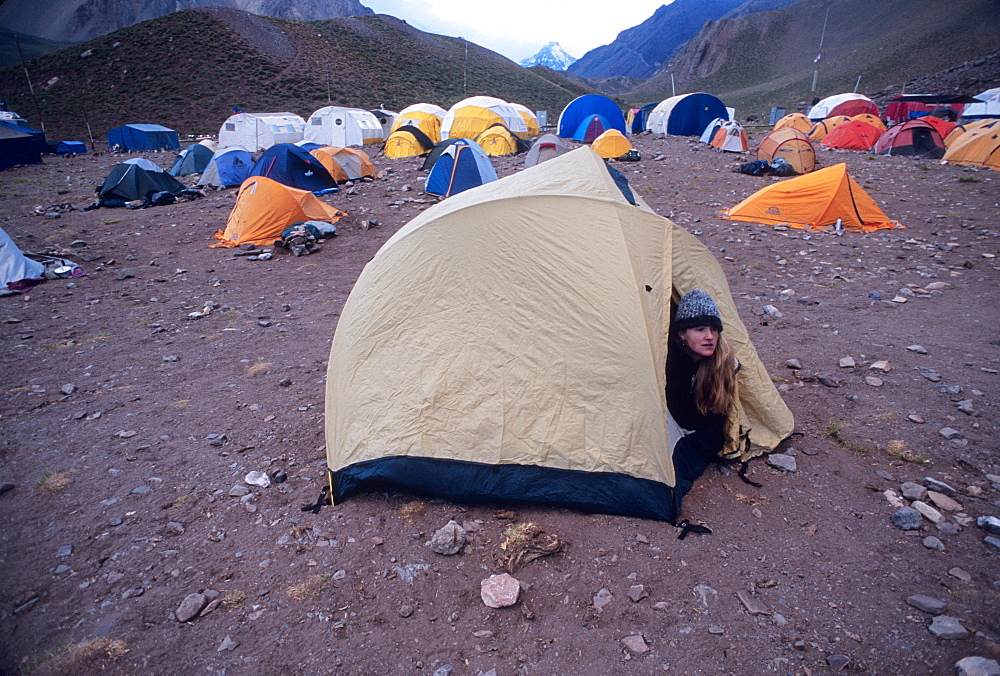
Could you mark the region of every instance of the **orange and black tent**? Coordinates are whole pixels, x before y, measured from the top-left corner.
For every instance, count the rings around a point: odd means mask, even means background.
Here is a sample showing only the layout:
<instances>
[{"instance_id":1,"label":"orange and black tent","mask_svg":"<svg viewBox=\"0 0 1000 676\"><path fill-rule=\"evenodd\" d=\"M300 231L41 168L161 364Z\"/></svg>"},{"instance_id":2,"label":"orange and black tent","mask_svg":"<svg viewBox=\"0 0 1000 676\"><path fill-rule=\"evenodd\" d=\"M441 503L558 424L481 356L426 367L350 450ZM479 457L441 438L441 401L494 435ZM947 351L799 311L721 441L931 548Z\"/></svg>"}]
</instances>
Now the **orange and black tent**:
<instances>
[{"instance_id":1,"label":"orange and black tent","mask_svg":"<svg viewBox=\"0 0 1000 676\"><path fill-rule=\"evenodd\" d=\"M310 154L317 158L338 183L355 180L365 177L375 178L376 174L374 166L368 155L362 150L351 147L325 146L311 150Z\"/></svg>"},{"instance_id":2,"label":"orange and black tent","mask_svg":"<svg viewBox=\"0 0 1000 676\"><path fill-rule=\"evenodd\" d=\"M265 177L256 176L246 179L240 187L235 204L224 231L219 231L213 236L218 241L212 247L236 247L245 243L268 247L279 239L283 230L292 224L311 220L335 222L347 214L322 202L310 192L289 187Z\"/></svg>"},{"instance_id":3,"label":"orange and black tent","mask_svg":"<svg viewBox=\"0 0 1000 676\"><path fill-rule=\"evenodd\" d=\"M732 208L722 212L721 218L773 225L787 225L794 228L820 230L832 227L855 231L869 232L880 229L904 227L896 221L889 219L867 194L847 172L846 164L839 164L808 174L770 185L753 194Z\"/></svg>"}]
</instances>

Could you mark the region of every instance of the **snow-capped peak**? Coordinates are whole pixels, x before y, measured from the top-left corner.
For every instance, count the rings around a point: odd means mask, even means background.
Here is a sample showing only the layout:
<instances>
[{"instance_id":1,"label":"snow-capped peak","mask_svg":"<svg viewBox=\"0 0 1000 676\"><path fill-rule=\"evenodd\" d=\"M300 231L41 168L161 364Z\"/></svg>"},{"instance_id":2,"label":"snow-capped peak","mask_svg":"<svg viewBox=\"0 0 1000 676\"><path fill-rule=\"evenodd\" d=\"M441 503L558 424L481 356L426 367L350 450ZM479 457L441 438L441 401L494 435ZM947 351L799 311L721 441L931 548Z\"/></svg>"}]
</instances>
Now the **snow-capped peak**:
<instances>
[{"instance_id":1,"label":"snow-capped peak","mask_svg":"<svg viewBox=\"0 0 1000 676\"><path fill-rule=\"evenodd\" d=\"M537 65L542 65L558 71L564 71L573 63L577 60L564 51L558 42L550 42L543 47L533 56L520 62L523 67L529 67Z\"/></svg>"}]
</instances>

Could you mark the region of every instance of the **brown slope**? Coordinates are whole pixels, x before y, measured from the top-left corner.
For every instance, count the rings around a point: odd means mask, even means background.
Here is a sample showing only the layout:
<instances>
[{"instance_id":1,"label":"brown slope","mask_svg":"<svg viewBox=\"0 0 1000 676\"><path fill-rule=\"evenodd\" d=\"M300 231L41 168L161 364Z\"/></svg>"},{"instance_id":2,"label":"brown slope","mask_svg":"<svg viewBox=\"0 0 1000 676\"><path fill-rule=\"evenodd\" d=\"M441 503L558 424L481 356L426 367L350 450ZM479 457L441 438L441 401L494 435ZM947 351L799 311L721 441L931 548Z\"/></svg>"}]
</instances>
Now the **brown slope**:
<instances>
[{"instance_id":1,"label":"brown slope","mask_svg":"<svg viewBox=\"0 0 1000 676\"><path fill-rule=\"evenodd\" d=\"M773 105L789 107L813 97L853 90L861 75L860 93L870 93L996 50L996 26L1000 21L1000 4L989 0L964 0L946 5L932 0L888 0L876 3L865 0L809 0L775 11L707 24L700 34L682 49L667 68L628 94L634 101L662 99L670 94L670 76L673 72L678 91L711 91L742 111L760 112ZM827 6L830 10L815 94L810 91L821 32Z\"/></svg>"},{"instance_id":2,"label":"brown slope","mask_svg":"<svg viewBox=\"0 0 1000 676\"><path fill-rule=\"evenodd\" d=\"M251 111L287 110L304 116L329 103L365 108L384 106L397 109L418 101L429 101L447 107L467 96L489 94L539 109L558 111L576 95L499 55L462 39L426 34L395 18L382 15L304 23L256 16L235 10L216 8L179 12L138 24L70 49L36 59L28 64L42 116L30 115L33 125L44 123L50 137L88 139L87 121L97 141L103 140L105 131L121 124L140 122L163 124L185 134L215 133L234 107ZM34 108L21 68L0 70L0 95L16 110L28 115Z\"/></svg>"}]
</instances>

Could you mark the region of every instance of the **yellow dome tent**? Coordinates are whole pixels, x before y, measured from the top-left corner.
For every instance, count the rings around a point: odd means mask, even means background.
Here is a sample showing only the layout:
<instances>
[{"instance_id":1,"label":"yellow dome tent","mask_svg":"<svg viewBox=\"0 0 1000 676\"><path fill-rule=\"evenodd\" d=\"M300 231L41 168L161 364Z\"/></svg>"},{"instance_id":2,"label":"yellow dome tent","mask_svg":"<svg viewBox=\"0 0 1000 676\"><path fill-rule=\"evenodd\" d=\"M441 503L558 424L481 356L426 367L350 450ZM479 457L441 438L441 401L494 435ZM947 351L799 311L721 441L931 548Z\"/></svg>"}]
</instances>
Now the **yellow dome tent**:
<instances>
[{"instance_id":1,"label":"yellow dome tent","mask_svg":"<svg viewBox=\"0 0 1000 676\"><path fill-rule=\"evenodd\" d=\"M594 151L603 158L608 159L616 158L620 157L633 149L632 145L622 133L616 129L608 129L599 135L593 142L591 146Z\"/></svg>"},{"instance_id":2,"label":"yellow dome tent","mask_svg":"<svg viewBox=\"0 0 1000 676\"><path fill-rule=\"evenodd\" d=\"M993 124L984 125L974 130L966 132L949 147L941 160L942 164L952 163L989 168L995 170L1000 170L1000 121L993 121Z\"/></svg>"},{"instance_id":3,"label":"yellow dome tent","mask_svg":"<svg viewBox=\"0 0 1000 676\"><path fill-rule=\"evenodd\" d=\"M390 133L395 131L402 127L407 125L415 127L421 131L436 144L441 141L441 123L446 113L444 109L439 106L428 103L416 103L401 110L393 122Z\"/></svg>"},{"instance_id":4,"label":"yellow dome tent","mask_svg":"<svg viewBox=\"0 0 1000 676\"><path fill-rule=\"evenodd\" d=\"M774 126L772 131L776 131L785 128L792 128L807 135L811 132L814 125L805 114L796 112L786 115L777 121Z\"/></svg>"},{"instance_id":5,"label":"yellow dome tent","mask_svg":"<svg viewBox=\"0 0 1000 676\"><path fill-rule=\"evenodd\" d=\"M436 143L420 130L410 125L405 125L391 133L382 149L383 154L387 157L393 159L421 156L430 152Z\"/></svg>"},{"instance_id":6,"label":"yellow dome tent","mask_svg":"<svg viewBox=\"0 0 1000 676\"><path fill-rule=\"evenodd\" d=\"M374 166L369 157L364 151L351 147L324 146L310 151L310 154L317 158L338 183L359 179L365 177L375 178L376 174Z\"/></svg>"},{"instance_id":7,"label":"yellow dome tent","mask_svg":"<svg viewBox=\"0 0 1000 676\"><path fill-rule=\"evenodd\" d=\"M524 120L526 127L526 135L530 137L536 136L540 134L540 128L535 113L530 109L523 105L515 103L510 103L510 106L516 110Z\"/></svg>"},{"instance_id":8,"label":"yellow dome tent","mask_svg":"<svg viewBox=\"0 0 1000 676\"><path fill-rule=\"evenodd\" d=\"M770 162L776 157L783 157L799 175L811 172L815 167L815 151L806 134L789 125L771 132L762 140L758 149L757 159Z\"/></svg>"},{"instance_id":9,"label":"yellow dome tent","mask_svg":"<svg viewBox=\"0 0 1000 676\"><path fill-rule=\"evenodd\" d=\"M883 133L886 131L886 124L878 117L870 113L864 113L852 116L851 115L851 120L862 122L868 124Z\"/></svg>"},{"instance_id":10,"label":"yellow dome tent","mask_svg":"<svg viewBox=\"0 0 1000 676\"><path fill-rule=\"evenodd\" d=\"M846 116L834 116L820 121L815 124L809 133L809 140L821 140L831 131L837 126L851 120L851 118Z\"/></svg>"},{"instance_id":11,"label":"yellow dome tent","mask_svg":"<svg viewBox=\"0 0 1000 676\"><path fill-rule=\"evenodd\" d=\"M501 156L510 155L525 151L529 148L526 143L513 134L500 123L496 123L475 137L475 141L488 156Z\"/></svg>"},{"instance_id":12,"label":"yellow dome tent","mask_svg":"<svg viewBox=\"0 0 1000 676\"><path fill-rule=\"evenodd\" d=\"M335 222L347 214L322 202L310 192L289 187L265 177L256 176L245 179L238 192L236 202L227 222L226 230L217 232L214 236L217 241L212 247L235 247L245 243L263 246L271 245L280 238L283 230L294 223L311 220Z\"/></svg>"},{"instance_id":13,"label":"yellow dome tent","mask_svg":"<svg viewBox=\"0 0 1000 676\"><path fill-rule=\"evenodd\" d=\"M880 229L903 227L896 221L889 219L862 188L847 172L846 163L833 166L767 186L747 198L732 208L722 212L722 218L773 225L783 224L794 228L820 230L838 226L846 230L869 232Z\"/></svg>"}]
</instances>

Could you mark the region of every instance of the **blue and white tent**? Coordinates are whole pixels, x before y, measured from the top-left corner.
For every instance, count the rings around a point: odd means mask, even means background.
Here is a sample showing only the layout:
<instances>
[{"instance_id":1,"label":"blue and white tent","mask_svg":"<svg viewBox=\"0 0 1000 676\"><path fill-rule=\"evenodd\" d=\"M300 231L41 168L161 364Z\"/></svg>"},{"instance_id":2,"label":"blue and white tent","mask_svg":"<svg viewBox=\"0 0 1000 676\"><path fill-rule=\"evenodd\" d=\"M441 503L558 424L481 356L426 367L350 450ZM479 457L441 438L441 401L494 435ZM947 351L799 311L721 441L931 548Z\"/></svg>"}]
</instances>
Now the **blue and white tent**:
<instances>
[{"instance_id":1,"label":"blue and white tent","mask_svg":"<svg viewBox=\"0 0 1000 676\"><path fill-rule=\"evenodd\" d=\"M729 111L721 100L712 95L704 93L693 93L671 97L659 103L648 116L647 129L655 133L676 135L699 136L704 132L707 125L717 118L727 121L731 119Z\"/></svg>"},{"instance_id":2,"label":"blue and white tent","mask_svg":"<svg viewBox=\"0 0 1000 676\"><path fill-rule=\"evenodd\" d=\"M614 128L626 135L627 129L624 115L616 103L604 95L591 94L578 97L569 103L564 109L560 115L557 135L561 138L575 138L577 134L585 132L594 115L600 116L604 128L598 134L609 128Z\"/></svg>"},{"instance_id":3,"label":"blue and white tent","mask_svg":"<svg viewBox=\"0 0 1000 676\"><path fill-rule=\"evenodd\" d=\"M469 189L497 180L497 175L487 155L478 144L468 139L460 139L447 147L437 159L427 179L425 190L426 193L446 198Z\"/></svg>"},{"instance_id":4,"label":"blue and white tent","mask_svg":"<svg viewBox=\"0 0 1000 676\"><path fill-rule=\"evenodd\" d=\"M108 149L124 152L156 150L180 150L180 145L177 132L164 126L153 124L129 124L107 131Z\"/></svg>"},{"instance_id":5,"label":"blue and white tent","mask_svg":"<svg viewBox=\"0 0 1000 676\"><path fill-rule=\"evenodd\" d=\"M198 143L189 146L180 152L168 172L172 176L184 176L203 173L214 154L211 148L202 144Z\"/></svg>"},{"instance_id":6,"label":"blue and white tent","mask_svg":"<svg viewBox=\"0 0 1000 676\"><path fill-rule=\"evenodd\" d=\"M216 151L196 185L200 186L231 187L240 186L249 175L254 163L251 153L244 147L236 145Z\"/></svg>"},{"instance_id":7,"label":"blue and white tent","mask_svg":"<svg viewBox=\"0 0 1000 676\"><path fill-rule=\"evenodd\" d=\"M254 165L249 176L264 176L287 186L316 193L337 190L337 183L320 161L301 148L291 143L279 143L266 150Z\"/></svg>"}]
</instances>

